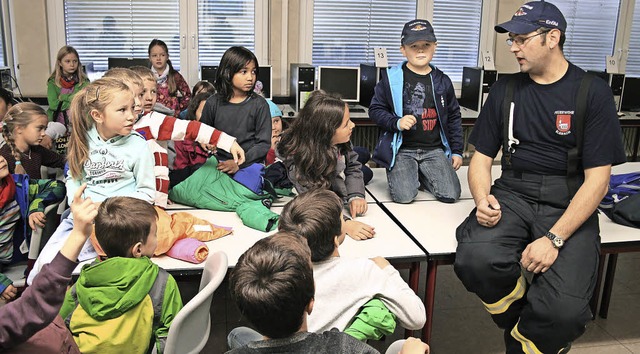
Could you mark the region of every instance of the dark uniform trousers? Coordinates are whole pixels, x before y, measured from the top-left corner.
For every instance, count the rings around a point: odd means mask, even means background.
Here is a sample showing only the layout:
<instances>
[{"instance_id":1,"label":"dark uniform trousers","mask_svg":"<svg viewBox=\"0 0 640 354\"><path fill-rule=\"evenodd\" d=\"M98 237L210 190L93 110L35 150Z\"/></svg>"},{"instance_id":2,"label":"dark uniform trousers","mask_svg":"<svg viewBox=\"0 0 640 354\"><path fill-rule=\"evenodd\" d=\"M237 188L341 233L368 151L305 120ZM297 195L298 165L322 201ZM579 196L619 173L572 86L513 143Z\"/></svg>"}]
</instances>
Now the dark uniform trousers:
<instances>
[{"instance_id":1,"label":"dark uniform trousers","mask_svg":"<svg viewBox=\"0 0 640 354\"><path fill-rule=\"evenodd\" d=\"M557 259L546 273L535 274L529 286L519 262L522 253L528 244L545 235L565 211L571 198L565 176L545 176L506 170L492 187L491 192L500 203L502 214L501 219L492 229L478 224L474 209L466 220L457 228L456 235L458 244L454 270L468 291L477 294L497 325L505 331L506 353L556 353L584 333L586 324L591 318L589 301L595 285L599 254L600 242L598 218L594 212L559 251Z\"/></svg>"}]
</instances>

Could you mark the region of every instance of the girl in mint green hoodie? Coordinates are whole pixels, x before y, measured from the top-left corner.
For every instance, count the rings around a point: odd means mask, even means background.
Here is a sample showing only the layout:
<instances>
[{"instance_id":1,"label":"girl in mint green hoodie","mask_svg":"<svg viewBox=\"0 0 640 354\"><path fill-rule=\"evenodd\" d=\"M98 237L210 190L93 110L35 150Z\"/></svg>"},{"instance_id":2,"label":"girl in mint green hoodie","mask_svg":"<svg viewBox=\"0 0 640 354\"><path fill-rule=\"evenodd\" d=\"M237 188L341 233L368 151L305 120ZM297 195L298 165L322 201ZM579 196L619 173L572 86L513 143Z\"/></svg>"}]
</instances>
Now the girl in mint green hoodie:
<instances>
[{"instance_id":1,"label":"girl in mint green hoodie","mask_svg":"<svg viewBox=\"0 0 640 354\"><path fill-rule=\"evenodd\" d=\"M74 128L70 137L67 153L69 168L66 183L68 200L72 200L72 196L82 183L88 183L83 195L97 202L101 202L107 198L115 196L129 196L152 203L155 196L155 179L153 171L154 162L145 139L132 129L135 118L133 111L134 105L134 94L124 82L111 78L102 78L91 83L74 97L71 107L71 121ZM40 254L28 279L29 284L44 264L49 263L68 235L73 225L73 215L63 220ZM80 261L96 258L96 252L88 241L79 257Z\"/></svg>"}]
</instances>

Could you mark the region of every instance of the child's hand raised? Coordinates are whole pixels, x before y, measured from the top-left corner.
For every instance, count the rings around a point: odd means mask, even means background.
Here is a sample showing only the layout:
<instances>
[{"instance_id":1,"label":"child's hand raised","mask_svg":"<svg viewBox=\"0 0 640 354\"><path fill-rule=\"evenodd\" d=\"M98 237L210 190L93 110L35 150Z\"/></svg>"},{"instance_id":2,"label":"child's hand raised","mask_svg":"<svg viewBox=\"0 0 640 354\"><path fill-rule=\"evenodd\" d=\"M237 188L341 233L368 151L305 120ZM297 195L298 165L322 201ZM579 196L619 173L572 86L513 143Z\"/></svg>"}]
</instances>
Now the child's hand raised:
<instances>
[{"instance_id":1,"label":"child's hand raised","mask_svg":"<svg viewBox=\"0 0 640 354\"><path fill-rule=\"evenodd\" d=\"M92 233L92 225L95 218L97 216L99 203L95 203L89 198L84 199L82 196L88 184L84 183L76 192L71 206L71 210L74 220L74 230L80 231L86 238Z\"/></svg>"},{"instance_id":2,"label":"child's hand raised","mask_svg":"<svg viewBox=\"0 0 640 354\"><path fill-rule=\"evenodd\" d=\"M234 141L231 147L229 152L232 154L234 161L237 165L241 165L245 160L245 153L241 146L235 141Z\"/></svg>"}]
</instances>

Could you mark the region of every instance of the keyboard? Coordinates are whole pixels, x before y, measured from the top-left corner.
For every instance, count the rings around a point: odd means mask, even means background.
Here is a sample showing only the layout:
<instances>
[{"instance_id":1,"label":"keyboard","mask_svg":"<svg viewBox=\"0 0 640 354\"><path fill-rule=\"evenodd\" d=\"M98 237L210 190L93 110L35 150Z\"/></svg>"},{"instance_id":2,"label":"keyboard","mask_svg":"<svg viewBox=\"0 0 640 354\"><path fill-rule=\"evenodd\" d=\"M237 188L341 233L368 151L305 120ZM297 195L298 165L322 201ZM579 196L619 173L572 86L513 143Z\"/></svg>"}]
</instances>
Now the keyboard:
<instances>
[{"instance_id":1,"label":"keyboard","mask_svg":"<svg viewBox=\"0 0 640 354\"><path fill-rule=\"evenodd\" d=\"M351 108L349 109L351 113L365 113L365 109L363 108Z\"/></svg>"}]
</instances>

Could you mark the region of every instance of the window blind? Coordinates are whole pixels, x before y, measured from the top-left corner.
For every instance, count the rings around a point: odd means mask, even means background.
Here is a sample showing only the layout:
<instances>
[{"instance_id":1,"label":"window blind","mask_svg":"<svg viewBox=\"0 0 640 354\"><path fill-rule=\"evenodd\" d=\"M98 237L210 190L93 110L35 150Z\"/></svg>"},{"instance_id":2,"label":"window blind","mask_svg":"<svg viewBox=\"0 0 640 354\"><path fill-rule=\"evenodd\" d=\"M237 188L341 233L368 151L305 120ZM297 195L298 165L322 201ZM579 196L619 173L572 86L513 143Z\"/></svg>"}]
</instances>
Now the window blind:
<instances>
[{"instance_id":1,"label":"window blind","mask_svg":"<svg viewBox=\"0 0 640 354\"><path fill-rule=\"evenodd\" d=\"M478 56L481 25L482 0L434 0L433 26L438 43L433 63L455 82L462 82L462 67L467 66L474 67L478 65Z\"/></svg>"},{"instance_id":2,"label":"window blind","mask_svg":"<svg viewBox=\"0 0 640 354\"><path fill-rule=\"evenodd\" d=\"M94 70L99 72L108 70L107 59L109 57L148 58L148 46L151 40L155 38L162 40L167 44L172 64L176 70L180 70L179 7L179 0L64 0L64 10L66 34L66 42L77 50L84 65L93 65Z\"/></svg>"},{"instance_id":3,"label":"window blind","mask_svg":"<svg viewBox=\"0 0 640 354\"><path fill-rule=\"evenodd\" d=\"M633 18L633 23L631 28L631 32L629 42L629 49L627 58L626 69L626 76L635 77L640 77L640 1L636 1L634 9Z\"/></svg>"},{"instance_id":4,"label":"window blind","mask_svg":"<svg viewBox=\"0 0 640 354\"><path fill-rule=\"evenodd\" d=\"M221 58L225 51L232 46L243 46L255 53L255 6L254 1L242 0L198 0L198 33L199 37L198 52L200 65L218 65Z\"/></svg>"},{"instance_id":5,"label":"window blind","mask_svg":"<svg viewBox=\"0 0 640 354\"><path fill-rule=\"evenodd\" d=\"M314 0L314 7L312 59L314 65L357 66L361 63L374 63L374 47L383 47L387 49L389 65L395 65L401 62L403 58L399 50L401 33L404 23L416 18L416 0L400 0L394 1L372 0Z\"/></svg>"},{"instance_id":6,"label":"window blind","mask_svg":"<svg viewBox=\"0 0 640 354\"><path fill-rule=\"evenodd\" d=\"M609 0L555 0L553 2L565 16L567 23L566 41L564 47L564 53L568 60L585 70L595 70L604 71L606 67L605 57L612 54L616 32L620 2Z\"/></svg>"},{"instance_id":7,"label":"window blind","mask_svg":"<svg viewBox=\"0 0 640 354\"><path fill-rule=\"evenodd\" d=\"M2 11L0 11L0 28L2 28L0 39L0 66L6 66L5 62L6 63L5 59L6 57L4 41L5 39L4 32L4 20Z\"/></svg>"}]
</instances>

